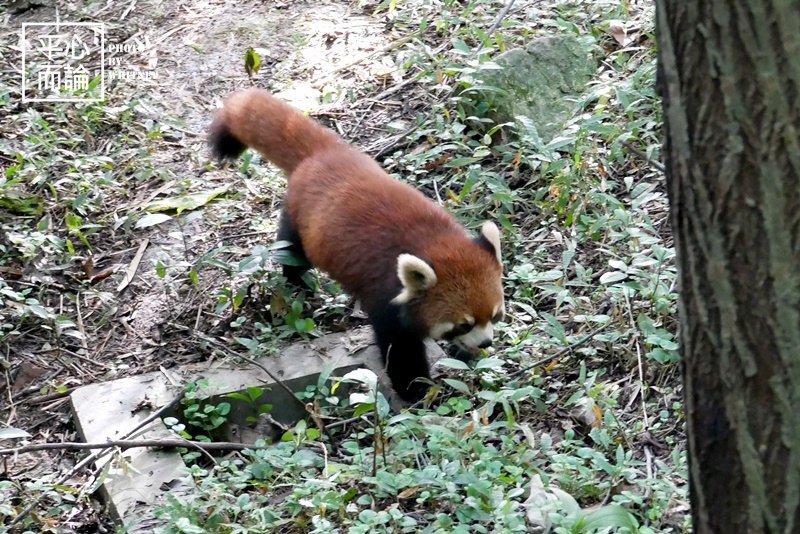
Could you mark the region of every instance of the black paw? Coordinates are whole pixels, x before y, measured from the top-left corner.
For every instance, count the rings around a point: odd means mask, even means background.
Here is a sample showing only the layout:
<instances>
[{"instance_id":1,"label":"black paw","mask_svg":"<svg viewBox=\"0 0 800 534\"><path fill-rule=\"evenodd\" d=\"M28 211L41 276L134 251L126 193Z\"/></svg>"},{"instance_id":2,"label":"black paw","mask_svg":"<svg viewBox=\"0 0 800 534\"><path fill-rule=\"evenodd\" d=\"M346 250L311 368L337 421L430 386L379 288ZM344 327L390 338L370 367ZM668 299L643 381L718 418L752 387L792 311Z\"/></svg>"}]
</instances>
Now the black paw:
<instances>
[{"instance_id":1,"label":"black paw","mask_svg":"<svg viewBox=\"0 0 800 534\"><path fill-rule=\"evenodd\" d=\"M449 357L457 359L463 362L468 363L474 361L478 359L478 355L462 348L452 343L446 348L446 353Z\"/></svg>"},{"instance_id":2,"label":"black paw","mask_svg":"<svg viewBox=\"0 0 800 534\"><path fill-rule=\"evenodd\" d=\"M430 386L426 381L418 380L410 383L410 384L399 386L395 385L394 388L401 399L407 402L412 403L418 402L424 398L428 391Z\"/></svg>"}]
</instances>

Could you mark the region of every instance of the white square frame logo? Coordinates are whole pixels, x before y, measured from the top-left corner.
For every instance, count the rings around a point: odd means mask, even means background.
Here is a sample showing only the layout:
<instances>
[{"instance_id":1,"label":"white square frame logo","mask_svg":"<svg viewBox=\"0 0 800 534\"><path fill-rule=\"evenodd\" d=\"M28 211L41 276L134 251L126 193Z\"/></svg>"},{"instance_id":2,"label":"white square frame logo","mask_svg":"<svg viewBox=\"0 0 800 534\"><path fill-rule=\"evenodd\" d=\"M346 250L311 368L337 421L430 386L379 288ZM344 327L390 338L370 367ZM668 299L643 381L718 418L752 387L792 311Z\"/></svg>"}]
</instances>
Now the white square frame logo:
<instances>
[{"instance_id":1,"label":"white square frame logo","mask_svg":"<svg viewBox=\"0 0 800 534\"><path fill-rule=\"evenodd\" d=\"M21 91L23 103L42 102L62 102L83 103L100 102L105 99L105 74L104 70L105 62L104 54L105 48L105 30L104 23L84 22L62 22L58 21L46 23L22 23L21 27L22 63L21 69L22 75ZM99 95L93 98L62 98L57 95L45 98L28 98L28 93L26 63L28 59L26 55L28 51L26 34L29 30L37 27L46 27L55 28L57 32L63 27L83 27L92 28L99 36L100 60L98 73L100 77ZM83 69L84 73L89 71L85 66L81 65L76 70Z\"/></svg>"}]
</instances>

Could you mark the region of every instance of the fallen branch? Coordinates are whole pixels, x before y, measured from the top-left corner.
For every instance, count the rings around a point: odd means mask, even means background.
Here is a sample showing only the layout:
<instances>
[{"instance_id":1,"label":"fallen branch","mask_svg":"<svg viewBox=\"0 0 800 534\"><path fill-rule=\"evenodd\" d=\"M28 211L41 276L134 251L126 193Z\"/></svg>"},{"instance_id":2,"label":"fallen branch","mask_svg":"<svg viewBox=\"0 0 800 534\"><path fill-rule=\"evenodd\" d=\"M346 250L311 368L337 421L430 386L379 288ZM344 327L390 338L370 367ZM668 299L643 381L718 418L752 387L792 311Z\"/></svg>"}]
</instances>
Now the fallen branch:
<instances>
[{"instance_id":1,"label":"fallen branch","mask_svg":"<svg viewBox=\"0 0 800 534\"><path fill-rule=\"evenodd\" d=\"M231 350L224 344L209 336L195 330L194 335L200 339L212 344L224 352L234 357L240 358L246 361L252 365L260 369L270 377L274 383L281 387L305 410L306 408L306 403L298 397L296 393L283 382L278 376L273 373L266 367L254 359Z\"/></svg>"},{"instance_id":2,"label":"fallen branch","mask_svg":"<svg viewBox=\"0 0 800 534\"><path fill-rule=\"evenodd\" d=\"M61 478L56 481L54 485L60 485L65 483L85 467L109 454L109 447L105 447L101 450L90 454L66 472ZM165 413L183 399L185 393L180 393L178 396L142 421L133 429L125 434L123 438L131 437ZM42 493L24 507L6 526L10 528L23 520L36 507L46 493Z\"/></svg>"},{"instance_id":3,"label":"fallen branch","mask_svg":"<svg viewBox=\"0 0 800 534\"><path fill-rule=\"evenodd\" d=\"M606 328L609 324L605 324L599 326L582 338L575 342L559 350L555 353L540 360L528 366L522 368L514 372L509 374L509 378L514 378L531 370L537 367L549 364L550 363L561 356L583 345L592 339L597 334Z\"/></svg>"},{"instance_id":4,"label":"fallen branch","mask_svg":"<svg viewBox=\"0 0 800 534\"><path fill-rule=\"evenodd\" d=\"M227 442L201 442L175 438L165 438L161 439L127 440L111 440L106 442L92 443L70 442L32 444L13 448L0 449L0 456L47 450L82 450L118 448L124 450L145 447L169 448L182 447L192 447L207 450L242 450L258 448L255 444L250 444Z\"/></svg>"},{"instance_id":5,"label":"fallen branch","mask_svg":"<svg viewBox=\"0 0 800 534\"><path fill-rule=\"evenodd\" d=\"M632 153L651 165L658 171L663 174L665 173L665 167L659 162L655 160L643 151L637 147L632 143L628 141L622 141L622 145L626 147Z\"/></svg>"},{"instance_id":6,"label":"fallen branch","mask_svg":"<svg viewBox=\"0 0 800 534\"><path fill-rule=\"evenodd\" d=\"M509 0L492 25L486 32L487 38L491 38L511 9L514 4L515 0ZM485 40L480 43L478 47L474 53L475 56L482 51L485 45Z\"/></svg>"},{"instance_id":7,"label":"fallen branch","mask_svg":"<svg viewBox=\"0 0 800 534\"><path fill-rule=\"evenodd\" d=\"M62 398L67 397L78 388L77 386L65 389L64 391L35 396L26 399L22 398L18 399L14 398L14 404L42 404ZM17 395L19 397L29 392L23 392L22 395Z\"/></svg>"}]
</instances>

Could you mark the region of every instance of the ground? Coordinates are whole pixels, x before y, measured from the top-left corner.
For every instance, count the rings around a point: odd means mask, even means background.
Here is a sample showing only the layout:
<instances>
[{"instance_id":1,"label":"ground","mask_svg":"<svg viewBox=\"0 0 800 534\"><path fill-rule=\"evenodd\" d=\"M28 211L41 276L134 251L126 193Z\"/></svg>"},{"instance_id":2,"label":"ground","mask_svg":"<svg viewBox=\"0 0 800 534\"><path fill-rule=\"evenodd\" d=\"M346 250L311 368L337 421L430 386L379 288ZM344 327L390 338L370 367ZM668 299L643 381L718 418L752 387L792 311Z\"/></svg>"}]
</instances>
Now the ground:
<instances>
[{"instance_id":1,"label":"ground","mask_svg":"<svg viewBox=\"0 0 800 534\"><path fill-rule=\"evenodd\" d=\"M587 509L614 501L634 510L640 524L661 532L685 529L685 458L676 356L674 262L658 154L659 115L652 87L651 9L648 2L518 2L502 17L506 1L386 2L168 2L135 0L124 3L57 3L60 20L105 22L107 44L131 44L141 48L115 53L121 67L156 73L157 77L109 83L104 104L22 104L18 96L20 24L55 20L54 8L31 3L4 8L1 56L0 123L0 200L0 341L5 367L3 423L30 433L32 442L75 441L66 395L76 386L194 361L230 357L207 341L209 335L236 351L277 353L288 342L365 323L349 298L322 276L315 294L296 293L284 286L266 248L273 242L284 178L253 155L227 167L210 162L204 136L214 110L229 91L252 85L267 87L308 112L371 155L387 169L445 205L473 229L485 218L498 219L504 230L509 312L494 354L481 372L444 368L450 388L432 407L441 418L473 413L490 435L504 424L500 439L475 430L476 447L493 449L508 463L521 462L570 491ZM520 129L490 128L479 103L459 93L471 73L490 55L545 31L594 35L601 66L581 105L583 110L550 145L534 147ZM7 459L0 516L10 522L34 496L43 500L20 524L69 532L112 531L99 503L86 496L96 474L71 470L81 456L73 452L41 452ZM286 511L298 529L324 528L317 503ZM438 520L436 494L405 517L433 526ZM261 57L260 70L248 76L243 56L250 46ZM529 473L505 472L509 485L531 491ZM184 211L187 193L219 192ZM552 442L536 459L518 459L521 443L537 450ZM535 362L555 353L561 356L543 366ZM485 57L480 62L476 47L485 40ZM60 480L61 492L43 486ZM525 500L508 490L515 505Z\"/></svg>"}]
</instances>

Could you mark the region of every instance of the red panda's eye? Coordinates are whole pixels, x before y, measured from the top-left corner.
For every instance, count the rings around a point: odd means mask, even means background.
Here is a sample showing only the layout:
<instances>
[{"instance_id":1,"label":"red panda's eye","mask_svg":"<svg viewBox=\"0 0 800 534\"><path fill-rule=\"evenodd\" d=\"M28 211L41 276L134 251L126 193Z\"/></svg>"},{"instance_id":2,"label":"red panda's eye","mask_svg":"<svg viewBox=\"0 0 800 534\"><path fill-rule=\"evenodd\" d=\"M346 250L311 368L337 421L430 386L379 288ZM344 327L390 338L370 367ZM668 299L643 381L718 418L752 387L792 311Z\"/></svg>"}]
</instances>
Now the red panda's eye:
<instances>
[{"instance_id":1,"label":"red panda's eye","mask_svg":"<svg viewBox=\"0 0 800 534\"><path fill-rule=\"evenodd\" d=\"M469 323L463 323L456 326L451 330L451 334L455 337L463 335L471 331L473 327L473 325Z\"/></svg>"}]
</instances>

